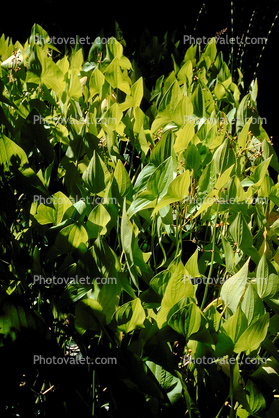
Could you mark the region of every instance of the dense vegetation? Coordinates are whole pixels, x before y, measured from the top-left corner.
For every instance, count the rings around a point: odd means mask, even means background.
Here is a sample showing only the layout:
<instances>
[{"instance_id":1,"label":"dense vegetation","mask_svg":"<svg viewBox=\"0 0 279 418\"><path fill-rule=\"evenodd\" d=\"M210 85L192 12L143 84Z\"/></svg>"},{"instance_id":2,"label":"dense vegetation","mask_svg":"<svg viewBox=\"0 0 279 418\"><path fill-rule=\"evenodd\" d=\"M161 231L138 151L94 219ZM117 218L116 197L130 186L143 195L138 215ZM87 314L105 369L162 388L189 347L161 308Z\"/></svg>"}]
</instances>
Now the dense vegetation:
<instances>
[{"instance_id":1,"label":"dense vegetation","mask_svg":"<svg viewBox=\"0 0 279 418\"><path fill-rule=\"evenodd\" d=\"M63 55L51 44L49 36L39 25L35 25L26 44L13 43L3 35L0 39L0 70L1 258L1 280L0 344L2 377L0 408L2 415L47 416L56 412L62 416L161 417L176 413L187 417L271 417L278 407L279 373L278 335L279 329L279 286L278 229L279 183L268 176L270 167L279 172L278 160L257 110L257 79L246 88L240 69L234 79L213 37L203 50L197 45L190 45L180 61L179 44L167 37L163 46L154 38L141 47L140 55L130 59L123 54L123 38L95 39L86 59L82 47L75 47ZM106 359L103 364L36 364L34 356L57 359L68 356L75 358Z\"/></svg>"}]
</instances>

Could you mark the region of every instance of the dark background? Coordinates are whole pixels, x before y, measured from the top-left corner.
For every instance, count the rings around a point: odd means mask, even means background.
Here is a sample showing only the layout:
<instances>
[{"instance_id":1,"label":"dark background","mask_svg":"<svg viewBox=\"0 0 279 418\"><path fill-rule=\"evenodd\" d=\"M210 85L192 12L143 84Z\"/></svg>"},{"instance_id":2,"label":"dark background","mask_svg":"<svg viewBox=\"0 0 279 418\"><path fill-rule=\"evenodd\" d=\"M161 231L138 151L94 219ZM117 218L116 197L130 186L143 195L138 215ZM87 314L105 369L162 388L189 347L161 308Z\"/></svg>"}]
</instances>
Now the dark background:
<instances>
[{"instance_id":1,"label":"dark background","mask_svg":"<svg viewBox=\"0 0 279 418\"><path fill-rule=\"evenodd\" d=\"M127 44L127 49L136 50L140 48L141 36L145 28L153 35L158 37L161 43L166 32L176 32L176 39L183 43L183 35L190 35L211 37L223 29L227 28L227 35L231 36L231 0L204 1L199 0L178 2L170 1L163 2L139 1L97 2L93 0L73 1L44 0L36 1L32 0L18 3L9 1L2 2L0 9L0 35L4 33L15 41L25 42L30 34L31 28L34 23L38 23L48 32L50 36L73 37L77 35L84 37L88 36L93 40L103 31L103 36L107 37L115 35L114 23L118 22L122 31ZM277 106L279 91L277 80L277 61L279 33L279 17L273 27L259 65L257 74L259 86L258 109L261 117L266 119L267 123L263 125L273 140L277 154L279 154L279 137L277 133ZM249 37L266 37L279 8L279 0L253 1L238 0L234 2L234 13L233 36L240 36L246 33L254 10L254 18L251 23ZM262 50L262 45L246 45L243 63L243 69L247 88L251 81ZM230 46L221 46L217 48L223 50L225 57L229 58ZM205 7L199 18L198 24L195 23L203 2ZM189 45L185 45L185 50Z\"/></svg>"}]
</instances>

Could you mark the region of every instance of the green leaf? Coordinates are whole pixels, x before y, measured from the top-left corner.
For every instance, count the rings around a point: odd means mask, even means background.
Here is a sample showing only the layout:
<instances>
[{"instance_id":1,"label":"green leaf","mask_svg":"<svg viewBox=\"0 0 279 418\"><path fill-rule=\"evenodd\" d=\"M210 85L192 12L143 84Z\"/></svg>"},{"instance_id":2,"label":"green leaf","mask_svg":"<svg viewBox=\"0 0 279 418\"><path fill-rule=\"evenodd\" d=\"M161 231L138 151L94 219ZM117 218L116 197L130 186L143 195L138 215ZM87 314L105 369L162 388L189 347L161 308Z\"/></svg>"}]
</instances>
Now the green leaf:
<instances>
[{"instance_id":1,"label":"green leaf","mask_svg":"<svg viewBox=\"0 0 279 418\"><path fill-rule=\"evenodd\" d=\"M235 264L236 264L235 259L235 252L234 254L233 249L231 246L229 242L225 236L221 235L223 250L224 250L225 260L227 272L233 275L237 272L236 271Z\"/></svg>"},{"instance_id":2,"label":"green leaf","mask_svg":"<svg viewBox=\"0 0 279 418\"><path fill-rule=\"evenodd\" d=\"M2 303L0 315L0 347L5 346L6 338L9 345L11 341L15 341L23 332L27 330L31 331L35 331L37 336L40 336L45 338L49 338L49 331L45 323L41 319L39 315L35 315L27 306L23 306L18 302L15 304L11 303L11 300L7 300Z\"/></svg>"},{"instance_id":3,"label":"green leaf","mask_svg":"<svg viewBox=\"0 0 279 418\"><path fill-rule=\"evenodd\" d=\"M187 147L186 151L184 153L185 160L186 166L187 169L192 170L195 172L199 169L201 161L200 154L196 146L197 145L192 144L191 145Z\"/></svg>"},{"instance_id":4,"label":"green leaf","mask_svg":"<svg viewBox=\"0 0 279 418\"><path fill-rule=\"evenodd\" d=\"M245 385L246 397L251 413L253 414L257 413L259 411L263 410L266 406L265 398L264 397L254 382L250 379L249 378Z\"/></svg>"},{"instance_id":5,"label":"green leaf","mask_svg":"<svg viewBox=\"0 0 279 418\"><path fill-rule=\"evenodd\" d=\"M126 210L126 202L124 202L123 209L121 224L121 242L122 246L127 262L127 266L130 273L132 279L137 289L139 285L138 282L138 275L137 270L135 264L134 255L133 251L135 243L135 237L138 233L138 229L136 225L131 223L128 217Z\"/></svg>"},{"instance_id":6,"label":"green leaf","mask_svg":"<svg viewBox=\"0 0 279 418\"><path fill-rule=\"evenodd\" d=\"M248 269L249 260L248 260L239 271L233 276L226 280L221 289L220 296L224 303L226 307L230 309L232 313L235 313L240 301L244 294L247 285Z\"/></svg>"},{"instance_id":7,"label":"green leaf","mask_svg":"<svg viewBox=\"0 0 279 418\"><path fill-rule=\"evenodd\" d=\"M104 163L98 153L97 154L95 150L94 149L93 156L90 161L88 166L84 172L82 178L89 188L91 192L95 194L100 192L104 190L106 186L105 178L105 174L107 171L107 169Z\"/></svg>"},{"instance_id":8,"label":"green leaf","mask_svg":"<svg viewBox=\"0 0 279 418\"><path fill-rule=\"evenodd\" d=\"M245 253L252 258L254 262L259 263L260 257L258 253L253 245L253 239L250 228L248 226L244 216L242 212L238 212L237 216L231 224L229 228L229 233L237 245L237 247L241 249Z\"/></svg>"},{"instance_id":9,"label":"green leaf","mask_svg":"<svg viewBox=\"0 0 279 418\"><path fill-rule=\"evenodd\" d=\"M229 181L231 175L232 169L233 171L234 166L232 165L220 176L214 186L214 188L206 197L203 201L202 205L201 206L194 216L194 219L211 206L216 202L219 194L220 189Z\"/></svg>"},{"instance_id":10,"label":"green leaf","mask_svg":"<svg viewBox=\"0 0 279 418\"><path fill-rule=\"evenodd\" d=\"M193 111L195 115L196 116L200 118L204 117L205 115L205 105L204 96L202 88L199 84L194 91L194 92L191 97L191 101L193 105Z\"/></svg>"},{"instance_id":11,"label":"green leaf","mask_svg":"<svg viewBox=\"0 0 279 418\"><path fill-rule=\"evenodd\" d=\"M194 297L194 287L191 282L189 272L185 268L181 262L172 272L172 273L165 290L161 305L161 309L157 315L157 324L160 329L167 324L168 315L171 310L178 302L184 298L190 298Z\"/></svg>"},{"instance_id":12,"label":"green leaf","mask_svg":"<svg viewBox=\"0 0 279 418\"><path fill-rule=\"evenodd\" d=\"M83 225L79 224L73 224L65 227L59 231L54 244L50 249L47 254L47 259L51 260L59 255L64 254L71 252L76 251L80 254L86 252L88 243L88 235L86 230Z\"/></svg>"},{"instance_id":13,"label":"green leaf","mask_svg":"<svg viewBox=\"0 0 279 418\"><path fill-rule=\"evenodd\" d=\"M256 269L256 285L258 294L261 299L274 297L279 290L279 277L275 274L270 272L269 264L266 258L265 252L263 254Z\"/></svg>"},{"instance_id":14,"label":"green leaf","mask_svg":"<svg viewBox=\"0 0 279 418\"><path fill-rule=\"evenodd\" d=\"M234 314L227 319L221 327L218 333L217 340L218 340L216 346L215 353L217 357L221 357L227 355L227 354L232 355L235 344L244 331L247 329L248 323L247 319L240 307L238 307Z\"/></svg>"},{"instance_id":15,"label":"green leaf","mask_svg":"<svg viewBox=\"0 0 279 418\"><path fill-rule=\"evenodd\" d=\"M143 79L141 76L131 87L131 95L133 98L133 106L135 107L139 107L143 97Z\"/></svg>"},{"instance_id":16,"label":"green leaf","mask_svg":"<svg viewBox=\"0 0 279 418\"><path fill-rule=\"evenodd\" d=\"M151 361L147 361L146 364L151 371L155 377L160 386L167 395L169 400L171 404L175 404L182 396L182 385L180 379L169 372L169 371L165 370L162 366Z\"/></svg>"},{"instance_id":17,"label":"green leaf","mask_svg":"<svg viewBox=\"0 0 279 418\"><path fill-rule=\"evenodd\" d=\"M37 210L37 212L34 216L38 223L45 225L51 223L54 225L60 224L66 211L72 206L72 204L68 197L61 192L58 192L53 195L53 197L48 199L51 201L53 207L47 206L43 204L40 204Z\"/></svg>"},{"instance_id":18,"label":"green leaf","mask_svg":"<svg viewBox=\"0 0 279 418\"><path fill-rule=\"evenodd\" d=\"M101 71L97 68L95 68L90 78L89 85L90 93L90 97L94 97L97 94L101 95L101 90L105 82L105 77Z\"/></svg>"},{"instance_id":19,"label":"green leaf","mask_svg":"<svg viewBox=\"0 0 279 418\"><path fill-rule=\"evenodd\" d=\"M193 303L183 307L174 313L168 320L168 325L181 335L183 335L186 340L190 339L191 335L198 332L200 328L201 324L202 313L197 305Z\"/></svg>"},{"instance_id":20,"label":"green leaf","mask_svg":"<svg viewBox=\"0 0 279 418\"><path fill-rule=\"evenodd\" d=\"M187 170L182 174L177 177L170 183L168 187L167 192L159 201L155 207L153 212L152 215L153 216L163 207L172 203L183 200L189 194L190 178L190 172Z\"/></svg>"},{"instance_id":21,"label":"green leaf","mask_svg":"<svg viewBox=\"0 0 279 418\"><path fill-rule=\"evenodd\" d=\"M248 283L248 285L245 291L245 293L241 303L241 308L246 316L248 320L248 325L250 325L252 321L265 314L265 308L263 303L261 299L260 299L254 286L252 283Z\"/></svg>"},{"instance_id":22,"label":"green leaf","mask_svg":"<svg viewBox=\"0 0 279 418\"><path fill-rule=\"evenodd\" d=\"M45 84L47 88L53 89L60 98L63 92L63 73L50 57L47 56L47 51L42 49L38 45L34 45L34 48L29 58L28 67L28 71L26 77L26 81L30 83L41 84Z\"/></svg>"},{"instance_id":23,"label":"green leaf","mask_svg":"<svg viewBox=\"0 0 279 418\"><path fill-rule=\"evenodd\" d=\"M174 169L173 164L172 157L170 157L160 164L152 174L147 182L147 189L154 197L159 199L163 197L167 192L169 186L173 179L174 175Z\"/></svg>"},{"instance_id":24,"label":"green leaf","mask_svg":"<svg viewBox=\"0 0 279 418\"><path fill-rule=\"evenodd\" d=\"M126 303L117 309L113 317L115 323L116 323L118 330L127 333L131 332L138 328L142 328L146 317L145 312L142 306L139 298L138 298Z\"/></svg>"},{"instance_id":25,"label":"green leaf","mask_svg":"<svg viewBox=\"0 0 279 418\"><path fill-rule=\"evenodd\" d=\"M244 352L248 355L255 350L257 350L265 338L266 337L270 319L269 313L267 313L256 321L251 324L243 333L239 338L235 345L234 350L237 353Z\"/></svg>"},{"instance_id":26,"label":"green leaf","mask_svg":"<svg viewBox=\"0 0 279 418\"><path fill-rule=\"evenodd\" d=\"M245 124L240 133L238 137L237 144L239 148L239 149L243 150L245 148L248 136L248 134L250 127L252 119L252 116Z\"/></svg>"},{"instance_id":27,"label":"green leaf","mask_svg":"<svg viewBox=\"0 0 279 418\"><path fill-rule=\"evenodd\" d=\"M111 218L110 214L102 204L100 204L95 207L90 213L88 219L86 223L86 229L88 234L88 238L90 239L94 239L98 237L98 235L105 235L107 232L106 224L107 225Z\"/></svg>"},{"instance_id":28,"label":"green leaf","mask_svg":"<svg viewBox=\"0 0 279 418\"><path fill-rule=\"evenodd\" d=\"M28 159L24 150L13 141L7 137L5 135L1 134L0 145L0 164L4 166L4 171L9 171L9 167L12 165L16 165L18 168L22 168L25 165L29 165L29 163Z\"/></svg>"},{"instance_id":29,"label":"green leaf","mask_svg":"<svg viewBox=\"0 0 279 418\"><path fill-rule=\"evenodd\" d=\"M159 111L171 116L171 115L174 111L176 107L178 102L182 99L183 95L181 89L177 80L175 79L171 85L165 93L160 103L159 107Z\"/></svg>"},{"instance_id":30,"label":"green leaf","mask_svg":"<svg viewBox=\"0 0 279 418\"><path fill-rule=\"evenodd\" d=\"M130 95L130 80L128 76L123 73L120 66L121 62L116 56L112 61L107 67L104 71L105 77L112 87L120 90L129 95Z\"/></svg>"},{"instance_id":31,"label":"green leaf","mask_svg":"<svg viewBox=\"0 0 279 418\"><path fill-rule=\"evenodd\" d=\"M84 299L77 303L75 310L75 317L76 315L75 326L79 331L84 332L88 330L96 331L100 331L106 324L106 317L104 313L101 305L96 301L92 299L88 298Z\"/></svg>"}]
</instances>

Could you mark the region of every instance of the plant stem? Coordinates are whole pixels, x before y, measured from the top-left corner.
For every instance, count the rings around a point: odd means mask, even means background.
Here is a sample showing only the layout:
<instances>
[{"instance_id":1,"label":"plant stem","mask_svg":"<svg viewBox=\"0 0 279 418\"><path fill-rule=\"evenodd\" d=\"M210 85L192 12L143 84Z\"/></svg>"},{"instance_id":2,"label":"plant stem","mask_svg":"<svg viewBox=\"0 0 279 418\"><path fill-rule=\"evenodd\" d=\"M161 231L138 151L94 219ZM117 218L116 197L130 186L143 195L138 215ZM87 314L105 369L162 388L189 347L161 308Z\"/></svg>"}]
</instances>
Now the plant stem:
<instances>
[{"instance_id":1,"label":"plant stem","mask_svg":"<svg viewBox=\"0 0 279 418\"><path fill-rule=\"evenodd\" d=\"M156 230L157 216L155 215L152 221L152 225L151 242L151 250L153 258L153 263L155 271L157 270L156 260L155 253L155 238Z\"/></svg>"},{"instance_id":2,"label":"plant stem","mask_svg":"<svg viewBox=\"0 0 279 418\"><path fill-rule=\"evenodd\" d=\"M92 417L96 416L95 415L95 388L96 380L95 369L93 369L92 374Z\"/></svg>"},{"instance_id":3,"label":"plant stem","mask_svg":"<svg viewBox=\"0 0 279 418\"><path fill-rule=\"evenodd\" d=\"M231 37L233 40L233 34L234 16L234 3L235 2L231 1ZM233 74L234 67L233 66L234 62L233 61L234 50L234 46L232 42L230 54L231 68L231 74Z\"/></svg>"},{"instance_id":4,"label":"plant stem","mask_svg":"<svg viewBox=\"0 0 279 418\"><path fill-rule=\"evenodd\" d=\"M216 214L215 225L214 223L213 238L212 248L211 261L210 268L207 279L206 284L205 290L201 306L201 310L203 310L206 300L208 292L209 284L213 268L214 259L215 251L216 232L217 226L216 228L218 216L220 203L218 203L218 205Z\"/></svg>"},{"instance_id":5,"label":"plant stem","mask_svg":"<svg viewBox=\"0 0 279 418\"><path fill-rule=\"evenodd\" d=\"M234 418L235 414L234 415L233 402L233 371L234 365L232 364L230 364L230 394L229 392L230 401L231 405L230 418Z\"/></svg>"}]
</instances>

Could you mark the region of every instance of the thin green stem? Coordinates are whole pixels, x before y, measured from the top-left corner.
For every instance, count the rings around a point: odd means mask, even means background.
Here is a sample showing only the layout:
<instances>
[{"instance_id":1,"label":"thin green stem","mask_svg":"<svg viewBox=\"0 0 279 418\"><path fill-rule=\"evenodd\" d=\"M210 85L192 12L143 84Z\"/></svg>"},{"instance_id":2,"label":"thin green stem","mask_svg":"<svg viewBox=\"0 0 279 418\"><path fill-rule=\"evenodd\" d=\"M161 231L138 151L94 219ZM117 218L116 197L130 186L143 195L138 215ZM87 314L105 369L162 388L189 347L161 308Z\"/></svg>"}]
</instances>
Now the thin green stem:
<instances>
[{"instance_id":1,"label":"thin green stem","mask_svg":"<svg viewBox=\"0 0 279 418\"><path fill-rule=\"evenodd\" d=\"M96 416L95 415L95 392L96 380L95 369L93 369L92 374L92 417Z\"/></svg>"},{"instance_id":2,"label":"thin green stem","mask_svg":"<svg viewBox=\"0 0 279 418\"><path fill-rule=\"evenodd\" d=\"M219 411L215 418L219 418L220 415L225 405L228 398L228 396L225 401Z\"/></svg>"},{"instance_id":3,"label":"thin green stem","mask_svg":"<svg viewBox=\"0 0 279 418\"><path fill-rule=\"evenodd\" d=\"M234 418L235 415L233 407L233 372L234 364L230 364L230 392L229 394L231 407L230 414L230 418Z\"/></svg>"},{"instance_id":4,"label":"thin green stem","mask_svg":"<svg viewBox=\"0 0 279 418\"><path fill-rule=\"evenodd\" d=\"M156 231L157 217L155 214L154 217L152 221L152 225L151 242L151 250L153 258L154 269L157 270L156 260L155 253L155 239Z\"/></svg>"},{"instance_id":5,"label":"thin green stem","mask_svg":"<svg viewBox=\"0 0 279 418\"><path fill-rule=\"evenodd\" d=\"M235 2L231 1L231 37L233 40L233 34L234 16L234 3ZM230 54L231 70L231 74L233 74L234 66L233 68L234 62L234 46L232 42Z\"/></svg>"},{"instance_id":6,"label":"thin green stem","mask_svg":"<svg viewBox=\"0 0 279 418\"><path fill-rule=\"evenodd\" d=\"M207 279L206 284L205 290L201 306L201 310L203 310L204 306L205 305L208 292L209 285L213 269L214 258L215 252L216 231L217 227L216 228L218 218L219 208L220 204L218 203L215 222L214 226L213 235L212 251L211 258L210 268Z\"/></svg>"}]
</instances>

